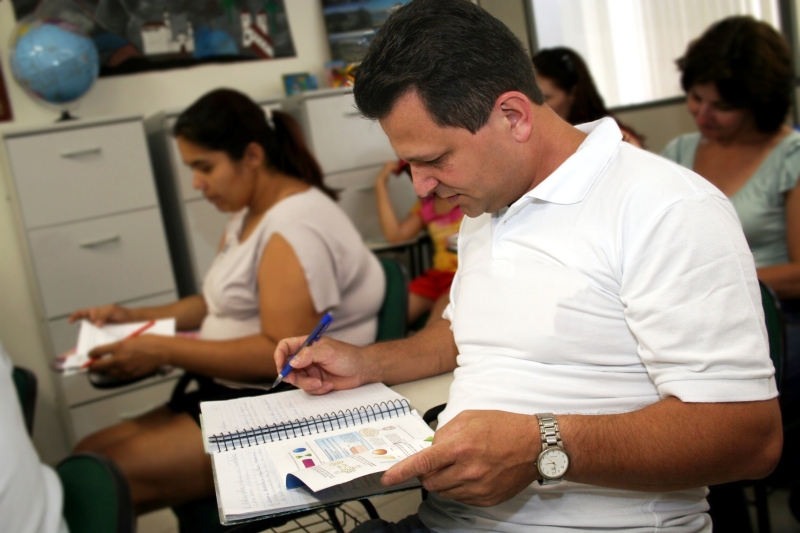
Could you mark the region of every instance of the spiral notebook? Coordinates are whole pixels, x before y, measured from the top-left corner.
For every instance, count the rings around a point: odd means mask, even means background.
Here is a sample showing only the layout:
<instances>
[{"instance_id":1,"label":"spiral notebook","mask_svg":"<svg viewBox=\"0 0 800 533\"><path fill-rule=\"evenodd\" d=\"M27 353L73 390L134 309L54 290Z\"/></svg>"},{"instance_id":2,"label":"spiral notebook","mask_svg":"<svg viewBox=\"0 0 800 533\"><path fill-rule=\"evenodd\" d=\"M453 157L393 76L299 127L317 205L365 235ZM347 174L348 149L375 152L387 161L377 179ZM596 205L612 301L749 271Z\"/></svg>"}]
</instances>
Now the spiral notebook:
<instances>
[{"instance_id":1,"label":"spiral notebook","mask_svg":"<svg viewBox=\"0 0 800 533\"><path fill-rule=\"evenodd\" d=\"M380 473L402 457L385 451L401 448L407 443L410 450L425 439L430 440L433 432L410 407L408 400L382 384L371 384L359 388L316 396L297 390L218 402L202 402L201 421L206 450L211 456L221 522L227 524L257 518L277 515L419 486L417 479L389 489L380 484ZM321 470L320 475L329 478L328 487L314 492L308 486L286 485L302 469ZM357 459L368 474L353 480L352 468L346 461L352 458ZM344 481L338 482L335 478L339 473ZM369 456L369 461L360 460L362 456Z\"/></svg>"}]
</instances>

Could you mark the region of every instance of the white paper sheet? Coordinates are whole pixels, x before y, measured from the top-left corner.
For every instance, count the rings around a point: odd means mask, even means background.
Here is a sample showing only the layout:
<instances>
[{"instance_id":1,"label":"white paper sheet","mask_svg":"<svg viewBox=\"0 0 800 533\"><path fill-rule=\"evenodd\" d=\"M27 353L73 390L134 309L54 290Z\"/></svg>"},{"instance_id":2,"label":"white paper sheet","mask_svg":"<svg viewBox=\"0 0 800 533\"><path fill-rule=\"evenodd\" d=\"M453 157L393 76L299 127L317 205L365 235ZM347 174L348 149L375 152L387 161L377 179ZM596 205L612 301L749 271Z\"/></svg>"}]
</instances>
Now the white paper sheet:
<instances>
[{"instance_id":1,"label":"white paper sheet","mask_svg":"<svg viewBox=\"0 0 800 533\"><path fill-rule=\"evenodd\" d=\"M88 353L95 347L116 342L124 339L147 324L148 321L122 324L110 324L99 327L86 320L81 320L77 346L73 353L66 356L59 366L66 375L87 371L84 367L89 360ZM149 334L167 336L175 336L176 327L174 318L156 320L154 325L142 334Z\"/></svg>"}]
</instances>

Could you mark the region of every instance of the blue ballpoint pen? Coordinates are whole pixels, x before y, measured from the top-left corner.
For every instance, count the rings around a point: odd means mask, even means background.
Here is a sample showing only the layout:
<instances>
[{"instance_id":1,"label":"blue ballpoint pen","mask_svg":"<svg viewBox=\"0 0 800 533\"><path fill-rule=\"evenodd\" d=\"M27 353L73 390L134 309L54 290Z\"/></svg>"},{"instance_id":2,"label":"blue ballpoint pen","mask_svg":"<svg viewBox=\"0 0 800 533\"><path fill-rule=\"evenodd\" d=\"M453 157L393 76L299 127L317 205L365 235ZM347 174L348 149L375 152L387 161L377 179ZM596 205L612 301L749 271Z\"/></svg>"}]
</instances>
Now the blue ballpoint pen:
<instances>
[{"instance_id":1,"label":"blue ballpoint pen","mask_svg":"<svg viewBox=\"0 0 800 533\"><path fill-rule=\"evenodd\" d=\"M298 353L308 346L319 340L331 324L332 320L330 313L326 313L312 332L306 339L297 351L292 355L288 359L272 386L273 388L282 382L284 378L288 376L292 369L290 363Z\"/></svg>"}]
</instances>

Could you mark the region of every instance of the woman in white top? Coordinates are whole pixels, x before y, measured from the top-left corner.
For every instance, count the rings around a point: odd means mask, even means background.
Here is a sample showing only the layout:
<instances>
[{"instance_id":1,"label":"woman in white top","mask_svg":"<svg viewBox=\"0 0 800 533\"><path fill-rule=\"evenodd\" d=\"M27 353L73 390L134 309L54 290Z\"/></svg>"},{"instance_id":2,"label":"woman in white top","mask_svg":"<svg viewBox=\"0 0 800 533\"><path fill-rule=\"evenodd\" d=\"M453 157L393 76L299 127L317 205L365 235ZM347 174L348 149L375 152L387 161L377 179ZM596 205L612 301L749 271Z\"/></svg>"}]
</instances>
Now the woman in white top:
<instances>
[{"instance_id":1,"label":"woman in white top","mask_svg":"<svg viewBox=\"0 0 800 533\"><path fill-rule=\"evenodd\" d=\"M262 109L238 91L216 90L202 97L180 116L173 130L183 159L194 171L194 186L221 211L233 213L203 286L203 293L162 307L129 309L114 305L76 311L70 319L86 318L97 323L116 323L175 317L179 331L200 329L199 338L141 336L94 349L92 370L124 380L150 374L165 365L183 368L190 377L182 379L170 403L141 417L92 434L79 443L76 450L103 453L119 464L129 481L138 513L214 495L210 462L204 451L198 422L199 402L265 393L245 383L271 384L277 374L272 355L279 339L310 333L327 310L334 318L327 335L363 345L375 341L377 314L386 288L379 261L366 249L356 229L334 201L335 193L323 185L320 167L306 148L297 123L284 113L273 112L271 127ZM198 380L199 390L188 393L184 390L190 379Z\"/></svg>"}]
</instances>

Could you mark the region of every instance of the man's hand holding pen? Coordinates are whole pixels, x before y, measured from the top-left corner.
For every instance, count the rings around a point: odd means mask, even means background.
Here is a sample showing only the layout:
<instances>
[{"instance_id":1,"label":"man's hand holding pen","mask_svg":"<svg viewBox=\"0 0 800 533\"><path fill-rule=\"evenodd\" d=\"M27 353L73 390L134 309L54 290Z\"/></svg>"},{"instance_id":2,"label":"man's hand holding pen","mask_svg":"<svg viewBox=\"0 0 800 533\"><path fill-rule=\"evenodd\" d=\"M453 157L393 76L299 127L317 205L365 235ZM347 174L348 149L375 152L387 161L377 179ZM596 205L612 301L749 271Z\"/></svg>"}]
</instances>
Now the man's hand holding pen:
<instances>
[{"instance_id":1,"label":"man's hand holding pen","mask_svg":"<svg viewBox=\"0 0 800 533\"><path fill-rule=\"evenodd\" d=\"M368 362L358 347L328 338L324 338L310 346L300 349L306 337L294 337L280 341L275 352L275 360L277 368L283 368L292 354L297 353L291 362L292 372L283 380L312 394L324 394L333 390L351 389L370 382L367 378Z\"/></svg>"}]
</instances>

